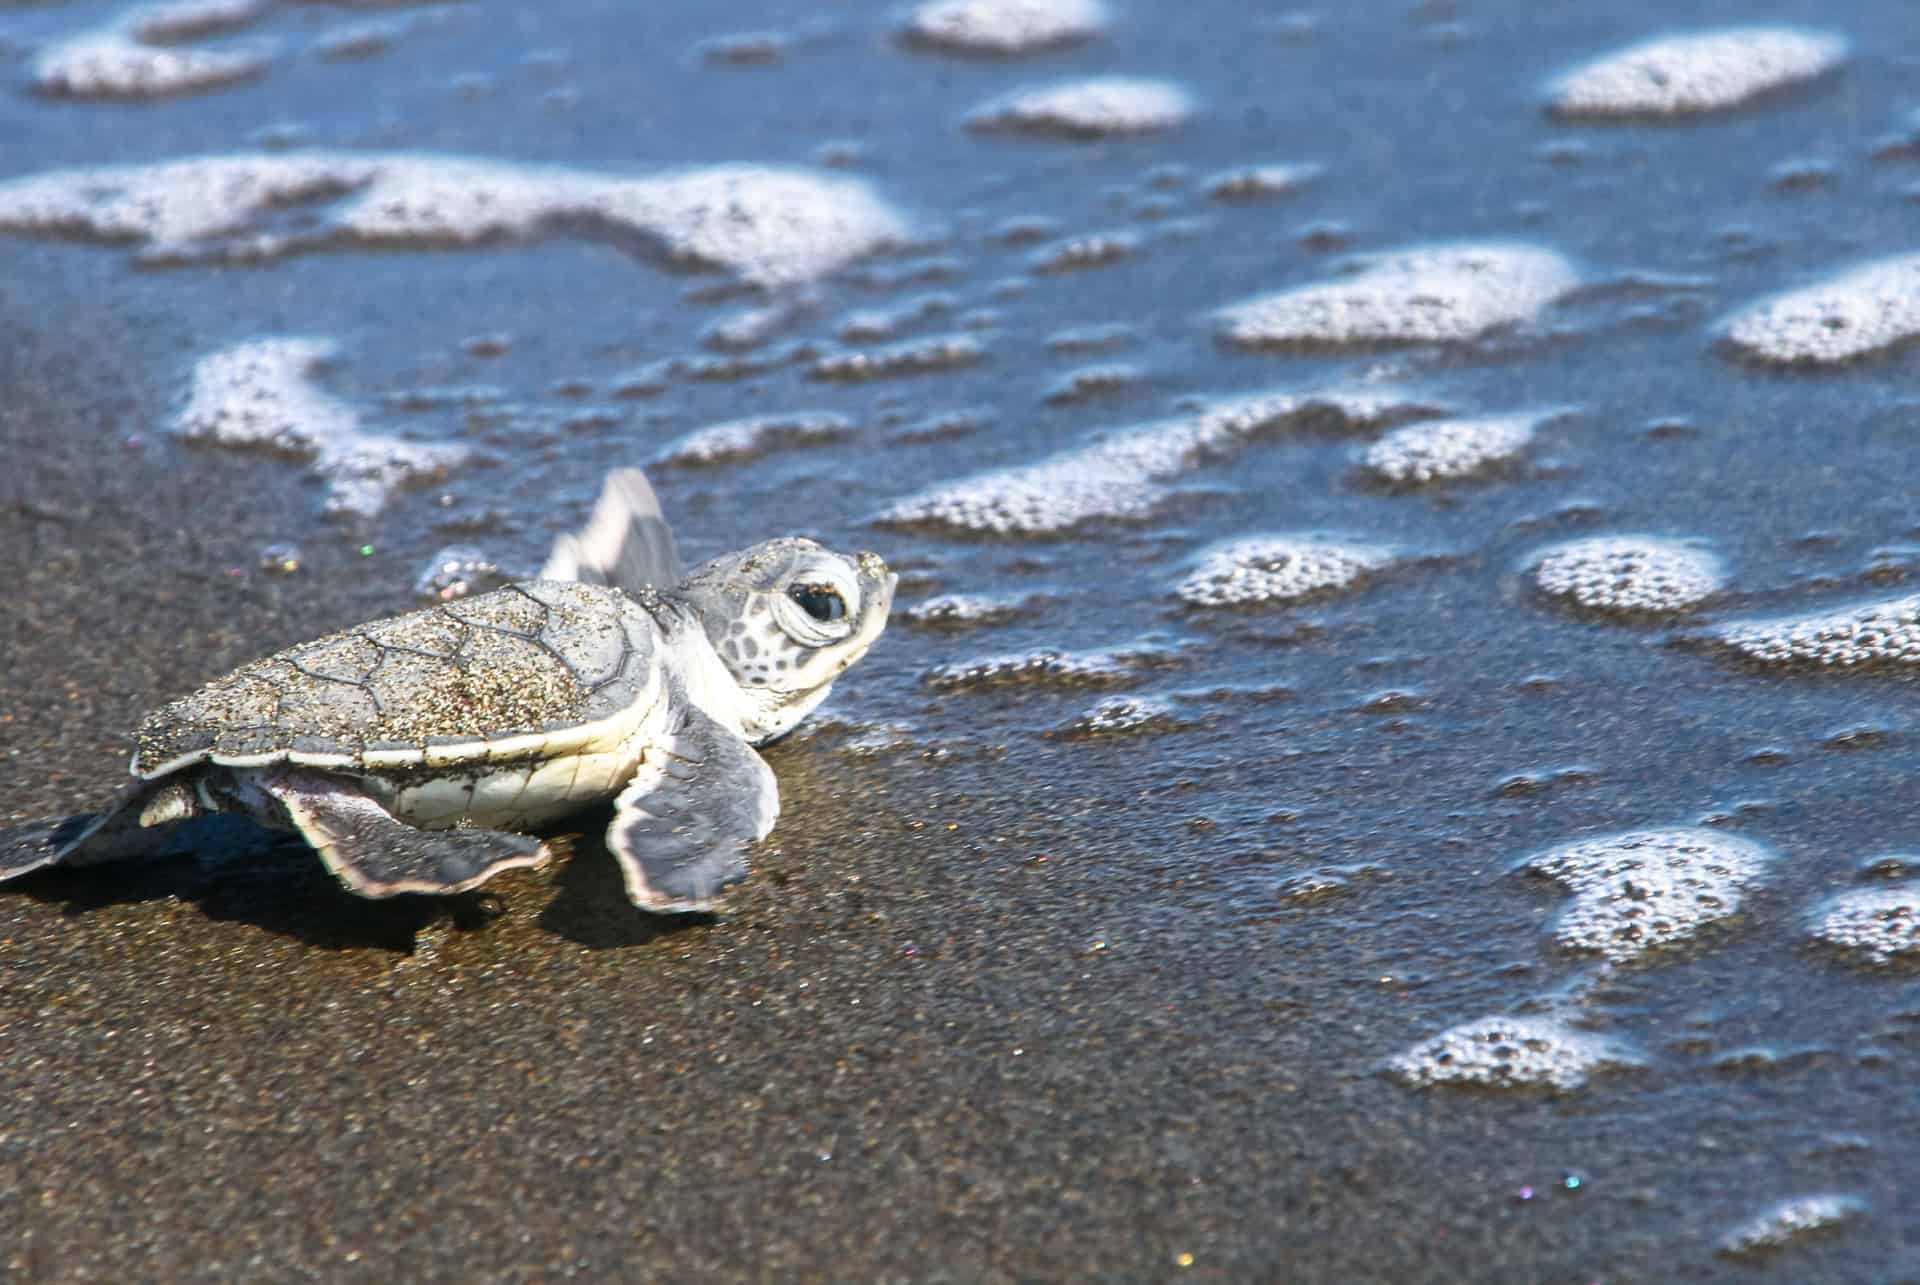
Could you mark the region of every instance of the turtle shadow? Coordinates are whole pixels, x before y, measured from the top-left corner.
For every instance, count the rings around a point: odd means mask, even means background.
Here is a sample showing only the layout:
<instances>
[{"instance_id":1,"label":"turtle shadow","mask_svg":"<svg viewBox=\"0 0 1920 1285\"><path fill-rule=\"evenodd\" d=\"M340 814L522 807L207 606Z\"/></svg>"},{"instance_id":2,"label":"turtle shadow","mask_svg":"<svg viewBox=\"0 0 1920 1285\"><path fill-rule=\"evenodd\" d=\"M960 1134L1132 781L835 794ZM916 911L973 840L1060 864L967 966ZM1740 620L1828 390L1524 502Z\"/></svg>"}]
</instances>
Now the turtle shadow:
<instances>
[{"instance_id":1,"label":"turtle shadow","mask_svg":"<svg viewBox=\"0 0 1920 1285\"><path fill-rule=\"evenodd\" d=\"M408 894L375 900L352 894L330 875L311 848L298 838L238 816L214 816L183 823L142 857L96 865L51 867L17 878L0 889L59 907L63 917L81 918L112 907L170 900L191 903L210 921L244 923L326 950L378 949L401 955L414 954L421 930L449 918L457 932L481 931L497 917L496 898L487 888L446 896ZM610 808L576 818L572 853L555 875L556 896L538 915L540 927L591 949L635 947L715 920L711 915L660 916L636 908L628 899L618 865L602 838L613 813Z\"/></svg>"},{"instance_id":2,"label":"turtle shadow","mask_svg":"<svg viewBox=\"0 0 1920 1285\"><path fill-rule=\"evenodd\" d=\"M458 929L478 928L491 917L479 892L444 898L410 896L375 901L352 895L327 874L310 846L240 817L213 817L186 823L146 857L80 867L52 867L17 879L7 889L59 907L64 917L80 918L111 907L174 899L195 905L209 920L247 923L324 950L377 949L410 955L420 929L450 913Z\"/></svg>"},{"instance_id":3,"label":"turtle shadow","mask_svg":"<svg viewBox=\"0 0 1920 1285\"><path fill-rule=\"evenodd\" d=\"M538 917L541 928L593 950L642 946L693 928L712 924L717 917L707 914L659 915L640 909L629 900L617 860L607 849L604 834L613 817L612 807L604 807L570 818L565 830L572 835L571 855L555 876L556 895Z\"/></svg>"}]
</instances>

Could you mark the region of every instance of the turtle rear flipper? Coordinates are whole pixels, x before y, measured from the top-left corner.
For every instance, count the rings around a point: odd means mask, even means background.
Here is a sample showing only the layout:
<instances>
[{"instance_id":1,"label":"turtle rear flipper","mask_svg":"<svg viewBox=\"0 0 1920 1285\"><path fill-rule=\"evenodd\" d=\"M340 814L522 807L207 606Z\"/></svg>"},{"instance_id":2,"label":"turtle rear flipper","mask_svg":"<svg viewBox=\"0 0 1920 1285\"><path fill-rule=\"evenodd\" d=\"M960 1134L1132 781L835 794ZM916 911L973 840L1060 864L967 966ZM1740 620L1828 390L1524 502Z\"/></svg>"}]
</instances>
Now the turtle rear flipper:
<instances>
[{"instance_id":1,"label":"turtle rear flipper","mask_svg":"<svg viewBox=\"0 0 1920 1285\"><path fill-rule=\"evenodd\" d=\"M104 821L104 814L86 814L58 819L39 821L0 832L0 881L11 879L59 863Z\"/></svg>"},{"instance_id":2,"label":"turtle rear flipper","mask_svg":"<svg viewBox=\"0 0 1920 1285\"><path fill-rule=\"evenodd\" d=\"M778 786L771 769L749 744L687 702L664 740L664 754L652 749L616 802L616 816L606 835L608 847L621 865L630 900L639 907L664 914L709 910L722 889L748 875L746 845L767 835L779 813Z\"/></svg>"},{"instance_id":3,"label":"turtle rear flipper","mask_svg":"<svg viewBox=\"0 0 1920 1285\"><path fill-rule=\"evenodd\" d=\"M558 841L544 843L527 835L478 829L422 830L395 820L384 808L343 779L320 772L289 770L265 775L258 786L276 800L288 823L316 850L330 871L352 892L376 899L406 893L451 894L471 890L504 870L540 866L559 850Z\"/></svg>"},{"instance_id":4,"label":"turtle rear flipper","mask_svg":"<svg viewBox=\"0 0 1920 1285\"><path fill-rule=\"evenodd\" d=\"M146 830L201 815L206 810L187 783L177 779L136 780L124 785L104 812L46 820L0 832L0 882L56 864L77 865L100 864L142 856L156 846Z\"/></svg>"}]
</instances>

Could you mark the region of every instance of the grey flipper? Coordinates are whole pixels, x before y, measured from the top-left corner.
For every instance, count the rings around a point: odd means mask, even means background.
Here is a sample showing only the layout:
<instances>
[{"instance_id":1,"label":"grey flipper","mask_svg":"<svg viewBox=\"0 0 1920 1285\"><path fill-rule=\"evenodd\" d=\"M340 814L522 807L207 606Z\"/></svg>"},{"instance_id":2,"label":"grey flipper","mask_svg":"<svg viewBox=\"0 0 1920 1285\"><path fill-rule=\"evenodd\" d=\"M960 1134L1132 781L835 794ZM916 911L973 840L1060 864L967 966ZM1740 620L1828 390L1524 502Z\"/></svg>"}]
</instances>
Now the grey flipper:
<instances>
[{"instance_id":1,"label":"grey flipper","mask_svg":"<svg viewBox=\"0 0 1920 1285\"><path fill-rule=\"evenodd\" d=\"M398 822L377 803L340 778L298 769L271 773L259 783L278 803L289 825L314 847L331 872L352 892L374 899L406 893L449 894L471 890L504 870L542 865L561 845L513 833L473 829L426 831Z\"/></svg>"},{"instance_id":2,"label":"grey flipper","mask_svg":"<svg viewBox=\"0 0 1920 1285\"><path fill-rule=\"evenodd\" d=\"M59 863L94 831L104 819L102 814L87 814L59 819L40 821L0 832L0 881L14 878Z\"/></svg>"},{"instance_id":3,"label":"grey flipper","mask_svg":"<svg viewBox=\"0 0 1920 1285\"><path fill-rule=\"evenodd\" d=\"M558 536L540 578L611 585L632 593L648 586L662 590L679 584L686 576L672 534L652 486L638 469L622 469L609 474L587 526L579 533Z\"/></svg>"},{"instance_id":4,"label":"grey flipper","mask_svg":"<svg viewBox=\"0 0 1920 1285\"><path fill-rule=\"evenodd\" d=\"M144 831L152 827L191 818L204 811L187 783L179 779L135 780L122 787L104 812L45 820L0 832L0 882L56 864L90 865L137 857L157 845Z\"/></svg>"},{"instance_id":5,"label":"grey flipper","mask_svg":"<svg viewBox=\"0 0 1920 1285\"><path fill-rule=\"evenodd\" d=\"M652 749L616 802L616 815L606 834L608 847L621 865L630 900L641 908L662 914L710 910L722 888L745 877L749 869L745 846L769 833L779 812L778 785L772 771L751 746L690 704L677 713L663 750Z\"/></svg>"}]
</instances>

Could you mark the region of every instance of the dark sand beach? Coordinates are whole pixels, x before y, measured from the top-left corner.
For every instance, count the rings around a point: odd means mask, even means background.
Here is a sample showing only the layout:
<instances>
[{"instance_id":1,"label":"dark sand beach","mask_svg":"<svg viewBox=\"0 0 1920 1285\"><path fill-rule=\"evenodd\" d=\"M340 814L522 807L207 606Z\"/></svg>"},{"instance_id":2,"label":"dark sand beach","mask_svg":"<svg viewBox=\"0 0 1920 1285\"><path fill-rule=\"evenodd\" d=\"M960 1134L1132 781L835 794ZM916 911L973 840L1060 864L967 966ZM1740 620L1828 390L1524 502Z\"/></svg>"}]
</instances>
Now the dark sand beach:
<instances>
[{"instance_id":1,"label":"dark sand beach","mask_svg":"<svg viewBox=\"0 0 1920 1285\"><path fill-rule=\"evenodd\" d=\"M1729 317L1914 248L1915 32L1899 4L1629 6L1561 14L1519 4L1368 5L1298 14L1116 2L1087 35L1004 57L901 42L898 11L474 4L439 7L272 5L205 48L277 41L266 69L230 87L125 101L35 90L48 49L119 12L107 5L0 5L11 86L0 116L0 827L97 806L118 783L141 714L262 653L421 601L412 585L436 548L462 543L523 572L583 516L607 468L646 464L692 558L791 530L882 553L903 576L895 623L811 725L768 750L785 810L724 915L657 919L631 908L589 813L573 858L448 900L354 898L293 838L222 820L172 834L151 863L35 874L0 893L0 1274L10 1280L1893 1281L1915 1278L1915 1098L1914 681L1904 643L1916 539L1912 324L1849 362ZM363 233L342 210L368 183L441 181L419 155L642 178L731 163L791 167L852 212L783 243L755 188L735 192L738 239L660 213L548 212L518 230ZM342 516L324 444L238 450L193 436L183 404L208 355L291 334L338 346L310 380L372 432L474 452ZM1841 62L1736 107L1598 121L1545 111L1552 76L1655 35L1765 21L1844 36ZM356 160L170 248L61 189L30 219L15 181L70 169L316 150ZM1345 256L1460 244L1531 247L1490 311L1446 269L1396 305L1408 335L1278 334L1298 318L1251 302L1366 272ZM1045 128L982 129L1005 94L1113 74L1157 78L1187 97L1171 120ZM1468 477L1395 482L1367 450L1403 424L1521 415L1528 443ZM1339 545L1325 581L1225 608L1181 589L1248 536ZM1700 552L1713 583L1691 598L1616 560L1555 587L1547 551L1595 536ZM1864 604L1882 617L1847 634L1859 664L1740 651L1728 640ZM1657 829L1705 846L1698 866L1583 866L1539 854ZM711 424L807 412L819 435L778 427L735 459L689 464L674 445ZM589 182L540 170L436 187L512 198ZM1427 1042L1507 1022L1490 1070ZM866 191L899 228L836 259ZM1830 927L1870 893L1884 936ZM925 605L946 593L992 598L943 623ZM1217 587L1317 564L1268 556ZM281 541L300 549L291 575L262 560ZM1811 624L1777 648L1832 642Z\"/></svg>"}]
</instances>

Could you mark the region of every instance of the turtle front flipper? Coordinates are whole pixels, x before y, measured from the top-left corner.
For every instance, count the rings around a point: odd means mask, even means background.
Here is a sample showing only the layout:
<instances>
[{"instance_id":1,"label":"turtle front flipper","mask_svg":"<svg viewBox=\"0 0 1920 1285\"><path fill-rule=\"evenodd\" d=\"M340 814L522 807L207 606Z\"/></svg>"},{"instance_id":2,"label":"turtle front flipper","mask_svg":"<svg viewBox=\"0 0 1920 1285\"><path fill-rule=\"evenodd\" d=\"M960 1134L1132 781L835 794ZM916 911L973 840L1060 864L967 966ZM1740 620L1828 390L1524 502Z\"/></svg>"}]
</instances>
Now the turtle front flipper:
<instances>
[{"instance_id":1,"label":"turtle front flipper","mask_svg":"<svg viewBox=\"0 0 1920 1285\"><path fill-rule=\"evenodd\" d=\"M557 845L514 833L475 829L421 830L396 820L381 806L344 779L321 772L290 770L265 775L258 783L278 804L287 822L316 850L327 867L351 892L374 899L406 893L451 894L471 890L504 870L542 865L557 851Z\"/></svg>"},{"instance_id":2,"label":"turtle front flipper","mask_svg":"<svg viewBox=\"0 0 1920 1285\"><path fill-rule=\"evenodd\" d=\"M607 845L621 866L631 902L659 914L710 910L722 888L745 877L750 869L744 847L769 833L779 813L778 785L772 771L750 745L689 704L677 712L667 738L653 746L616 802L616 817L607 832Z\"/></svg>"},{"instance_id":3,"label":"turtle front flipper","mask_svg":"<svg viewBox=\"0 0 1920 1285\"><path fill-rule=\"evenodd\" d=\"M632 594L648 587L661 591L677 585L686 576L675 542L655 492L639 469L622 469L609 474L587 525L580 533L558 536L540 578L612 585Z\"/></svg>"}]
</instances>

